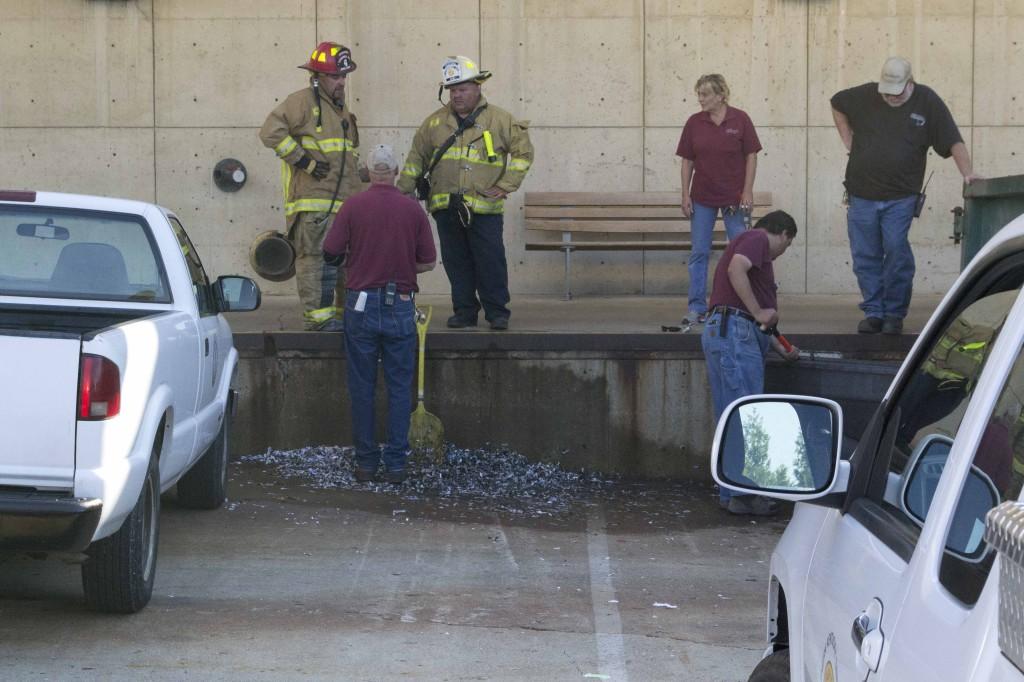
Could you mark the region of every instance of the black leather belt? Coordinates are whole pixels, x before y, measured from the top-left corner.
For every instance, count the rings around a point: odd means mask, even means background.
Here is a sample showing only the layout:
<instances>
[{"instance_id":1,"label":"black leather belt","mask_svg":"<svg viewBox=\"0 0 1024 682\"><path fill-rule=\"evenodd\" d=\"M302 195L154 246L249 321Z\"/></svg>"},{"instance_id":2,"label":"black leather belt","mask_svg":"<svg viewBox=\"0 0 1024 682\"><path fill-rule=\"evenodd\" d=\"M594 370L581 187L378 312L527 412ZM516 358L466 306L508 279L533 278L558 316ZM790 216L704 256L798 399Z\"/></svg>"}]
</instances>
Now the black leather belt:
<instances>
[{"instance_id":1,"label":"black leather belt","mask_svg":"<svg viewBox=\"0 0 1024 682\"><path fill-rule=\"evenodd\" d=\"M731 306L721 305L712 307L711 314L718 313L724 318L730 315L736 315L753 323L757 324L756 319L752 315L745 311Z\"/></svg>"}]
</instances>

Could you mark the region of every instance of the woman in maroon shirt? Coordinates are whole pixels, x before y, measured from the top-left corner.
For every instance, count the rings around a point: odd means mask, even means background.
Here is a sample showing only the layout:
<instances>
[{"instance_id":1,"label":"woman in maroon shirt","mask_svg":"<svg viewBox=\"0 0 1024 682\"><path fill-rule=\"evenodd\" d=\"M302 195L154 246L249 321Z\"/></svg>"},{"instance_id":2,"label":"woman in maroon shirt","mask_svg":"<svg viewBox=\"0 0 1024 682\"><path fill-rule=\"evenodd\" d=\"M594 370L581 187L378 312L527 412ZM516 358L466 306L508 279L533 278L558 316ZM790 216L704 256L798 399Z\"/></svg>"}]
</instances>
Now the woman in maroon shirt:
<instances>
[{"instance_id":1,"label":"woman in maroon shirt","mask_svg":"<svg viewBox=\"0 0 1024 682\"><path fill-rule=\"evenodd\" d=\"M684 216L691 219L692 246L688 262L689 282L688 311L683 324L703 323L707 313L707 272L714 224L720 213L730 241L745 230L744 216L752 207L757 152L762 148L751 120L745 112L728 105L729 89L722 75L711 74L701 76L694 87L702 110L691 116L684 126L676 152L682 159L681 179L682 183L681 209Z\"/></svg>"}]
</instances>

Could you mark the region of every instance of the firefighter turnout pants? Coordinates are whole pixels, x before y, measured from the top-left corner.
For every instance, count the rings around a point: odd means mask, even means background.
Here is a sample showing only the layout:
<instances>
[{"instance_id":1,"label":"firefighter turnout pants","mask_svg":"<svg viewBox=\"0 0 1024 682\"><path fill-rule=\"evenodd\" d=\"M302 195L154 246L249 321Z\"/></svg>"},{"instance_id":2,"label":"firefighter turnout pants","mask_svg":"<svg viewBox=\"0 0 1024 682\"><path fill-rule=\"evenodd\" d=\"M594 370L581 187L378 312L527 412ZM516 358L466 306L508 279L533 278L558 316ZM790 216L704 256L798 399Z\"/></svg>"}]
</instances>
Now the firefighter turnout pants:
<instances>
[{"instance_id":1,"label":"firefighter turnout pants","mask_svg":"<svg viewBox=\"0 0 1024 682\"><path fill-rule=\"evenodd\" d=\"M298 294L303 308L305 330L328 329L340 320L344 309L345 277L343 268L329 265L323 261L322 246L324 238L331 225L334 215L321 212L298 212L293 219L289 235L296 251L295 269Z\"/></svg>"}]
</instances>

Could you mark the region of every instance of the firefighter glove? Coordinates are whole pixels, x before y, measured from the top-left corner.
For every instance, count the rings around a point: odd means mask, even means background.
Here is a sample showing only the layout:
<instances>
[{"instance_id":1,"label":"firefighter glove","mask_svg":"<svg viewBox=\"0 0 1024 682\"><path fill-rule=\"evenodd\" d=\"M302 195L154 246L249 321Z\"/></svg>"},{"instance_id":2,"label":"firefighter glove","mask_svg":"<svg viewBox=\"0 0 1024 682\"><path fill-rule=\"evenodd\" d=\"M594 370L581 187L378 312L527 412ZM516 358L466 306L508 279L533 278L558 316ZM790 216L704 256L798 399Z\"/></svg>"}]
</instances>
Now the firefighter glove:
<instances>
[{"instance_id":1,"label":"firefighter glove","mask_svg":"<svg viewBox=\"0 0 1024 682\"><path fill-rule=\"evenodd\" d=\"M330 164L325 161L315 161L307 155L304 155L294 164L299 168L311 174L315 179L320 180L324 179L328 174L330 170Z\"/></svg>"}]
</instances>

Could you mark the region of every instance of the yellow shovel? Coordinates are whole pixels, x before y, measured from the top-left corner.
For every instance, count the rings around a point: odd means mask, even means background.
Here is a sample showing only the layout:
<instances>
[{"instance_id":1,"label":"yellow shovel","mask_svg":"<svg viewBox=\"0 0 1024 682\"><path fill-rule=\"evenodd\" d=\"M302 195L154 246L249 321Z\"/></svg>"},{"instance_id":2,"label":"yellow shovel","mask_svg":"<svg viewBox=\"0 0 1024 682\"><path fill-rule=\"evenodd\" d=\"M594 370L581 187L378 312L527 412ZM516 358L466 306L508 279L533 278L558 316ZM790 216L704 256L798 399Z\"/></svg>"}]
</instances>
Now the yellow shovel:
<instances>
[{"instance_id":1,"label":"yellow shovel","mask_svg":"<svg viewBox=\"0 0 1024 682\"><path fill-rule=\"evenodd\" d=\"M422 456L431 453L436 461L441 462L444 456L444 428L439 418L425 410L424 401L424 387L425 345L427 330L432 314L432 306L427 306L425 313L417 308L416 323L419 341L418 362L418 403L411 415L409 438L412 449Z\"/></svg>"}]
</instances>

